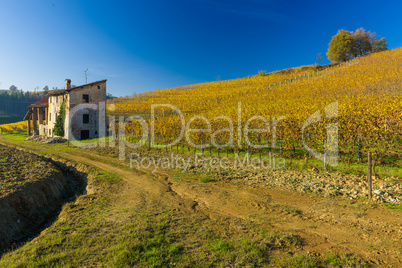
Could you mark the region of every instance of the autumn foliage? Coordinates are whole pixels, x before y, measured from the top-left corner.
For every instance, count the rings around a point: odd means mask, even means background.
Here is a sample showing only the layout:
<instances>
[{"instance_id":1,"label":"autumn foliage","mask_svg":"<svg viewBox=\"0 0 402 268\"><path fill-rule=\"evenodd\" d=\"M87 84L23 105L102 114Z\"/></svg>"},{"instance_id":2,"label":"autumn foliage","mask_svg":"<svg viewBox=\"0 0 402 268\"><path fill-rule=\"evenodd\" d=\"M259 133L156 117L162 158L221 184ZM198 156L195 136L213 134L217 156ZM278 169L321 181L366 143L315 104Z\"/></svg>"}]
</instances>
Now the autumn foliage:
<instances>
[{"instance_id":1,"label":"autumn foliage","mask_svg":"<svg viewBox=\"0 0 402 268\"><path fill-rule=\"evenodd\" d=\"M25 121L21 121L16 123L4 124L0 125L0 133L21 133L25 131L27 131L27 122Z\"/></svg>"},{"instance_id":2,"label":"autumn foliage","mask_svg":"<svg viewBox=\"0 0 402 268\"><path fill-rule=\"evenodd\" d=\"M328 49L327 56L330 61L337 63L344 62L352 59L357 57L364 56L370 53L383 51L388 49L387 40L384 38L379 39L376 33L372 33L362 28L358 28L355 32L351 32L344 30L339 30L337 34L333 36Z\"/></svg>"}]
</instances>

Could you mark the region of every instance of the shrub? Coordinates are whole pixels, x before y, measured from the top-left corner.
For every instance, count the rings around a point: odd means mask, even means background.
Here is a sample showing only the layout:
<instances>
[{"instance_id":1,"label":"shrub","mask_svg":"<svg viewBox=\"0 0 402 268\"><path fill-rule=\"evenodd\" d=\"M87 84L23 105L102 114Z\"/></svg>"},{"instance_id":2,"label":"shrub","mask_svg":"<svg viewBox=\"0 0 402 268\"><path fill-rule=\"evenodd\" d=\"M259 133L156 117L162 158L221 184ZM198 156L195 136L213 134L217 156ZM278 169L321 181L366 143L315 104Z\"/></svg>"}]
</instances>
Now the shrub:
<instances>
[{"instance_id":1,"label":"shrub","mask_svg":"<svg viewBox=\"0 0 402 268\"><path fill-rule=\"evenodd\" d=\"M63 101L63 102L60 109L60 114L57 116L55 126L53 130L53 133L57 136L64 137L65 117L65 101Z\"/></svg>"}]
</instances>

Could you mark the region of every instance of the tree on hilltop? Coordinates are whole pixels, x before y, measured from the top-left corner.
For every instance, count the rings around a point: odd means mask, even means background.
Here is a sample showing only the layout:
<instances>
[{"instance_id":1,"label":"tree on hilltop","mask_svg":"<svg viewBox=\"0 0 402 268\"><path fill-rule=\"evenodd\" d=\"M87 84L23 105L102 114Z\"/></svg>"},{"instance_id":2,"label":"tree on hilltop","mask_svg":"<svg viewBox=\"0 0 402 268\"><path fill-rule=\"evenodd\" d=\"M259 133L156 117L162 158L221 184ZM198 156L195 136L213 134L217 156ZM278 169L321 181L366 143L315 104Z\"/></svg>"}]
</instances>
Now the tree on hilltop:
<instances>
[{"instance_id":1,"label":"tree on hilltop","mask_svg":"<svg viewBox=\"0 0 402 268\"><path fill-rule=\"evenodd\" d=\"M358 47L356 41L350 32L345 30L339 30L337 35L333 36L331 41L329 47L327 54L328 59L332 61L337 63L344 62L350 60L355 57L358 51Z\"/></svg>"},{"instance_id":2,"label":"tree on hilltop","mask_svg":"<svg viewBox=\"0 0 402 268\"><path fill-rule=\"evenodd\" d=\"M370 37L371 37L372 49L372 51L373 53L383 51L388 50L388 46L387 42L388 42L383 36L380 40L376 33L372 33Z\"/></svg>"},{"instance_id":3,"label":"tree on hilltop","mask_svg":"<svg viewBox=\"0 0 402 268\"><path fill-rule=\"evenodd\" d=\"M355 39L357 47L357 51L358 55L356 56L363 56L369 53L371 53L372 49L372 44L374 40L372 40L372 33L368 32L363 28L359 28L354 32L352 32L352 37Z\"/></svg>"},{"instance_id":4,"label":"tree on hilltop","mask_svg":"<svg viewBox=\"0 0 402 268\"><path fill-rule=\"evenodd\" d=\"M367 31L363 28L358 28L355 32L351 32L344 30L339 30L337 35L333 36L331 41L329 47L327 54L328 59L336 63L344 62L360 56L363 56L371 53L383 51L388 49L387 40L384 38L379 39L376 33L372 33L369 31Z\"/></svg>"}]
</instances>

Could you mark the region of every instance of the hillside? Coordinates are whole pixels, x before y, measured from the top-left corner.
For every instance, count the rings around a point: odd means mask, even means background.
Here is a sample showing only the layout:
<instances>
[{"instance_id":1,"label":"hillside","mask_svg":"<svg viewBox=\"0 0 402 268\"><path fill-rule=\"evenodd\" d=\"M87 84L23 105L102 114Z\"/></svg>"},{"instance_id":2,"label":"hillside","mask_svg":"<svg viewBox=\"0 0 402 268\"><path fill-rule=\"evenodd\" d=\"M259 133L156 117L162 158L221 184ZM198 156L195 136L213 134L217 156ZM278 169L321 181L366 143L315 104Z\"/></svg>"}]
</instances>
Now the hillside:
<instances>
[{"instance_id":1,"label":"hillside","mask_svg":"<svg viewBox=\"0 0 402 268\"><path fill-rule=\"evenodd\" d=\"M317 111L321 111L322 120L305 129L305 139L309 145L321 151L326 135L324 124L331 123L339 123L339 146L344 152L360 149L401 153L402 115L402 86L401 82L402 72L402 47L361 57L336 66L306 66L231 80L197 84L137 94L131 100L117 99L109 101L109 114L140 115L148 118L152 104L171 104L179 108L184 114L186 121L193 116L203 115L211 121L212 131L204 134L192 133L193 140L199 143L205 140L210 140L212 132L228 127L228 120L211 120L217 116L228 116L234 124L234 140L238 140L237 117L239 101L241 103L241 120L243 125L251 116L264 116L269 122L282 116L287 118L277 123L277 139L283 147L291 149L302 148L302 126L306 119ZM155 131L158 142L165 143L178 135L180 128L178 124L179 118L164 108L155 109L157 116L155 123ZM331 119L325 119L325 107L334 102L338 107L338 117ZM272 131L267 134L255 134L249 139L253 142L272 141ZM135 135L140 136L141 130L137 122L128 132L134 131ZM222 140L221 144L228 140L228 133L221 133L219 138ZM263 126L262 121L254 120L254 126ZM198 127L207 125L198 119ZM241 147L247 146L243 141Z\"/></svg>"},{"instance_id":2,"label":"hillside","mask_svg":"<svg viewBox=\"0 0 402 268\"><path fill-rule=\"evenodd\" d=\"M31 104L37 101L43 97L41 94L28 92L26 93L17 92L11 93L7 91L2 91L4 92L0 92L0 124L14 123L22 120L29 108L27 107Z\"/></svg>"}]
</instances>

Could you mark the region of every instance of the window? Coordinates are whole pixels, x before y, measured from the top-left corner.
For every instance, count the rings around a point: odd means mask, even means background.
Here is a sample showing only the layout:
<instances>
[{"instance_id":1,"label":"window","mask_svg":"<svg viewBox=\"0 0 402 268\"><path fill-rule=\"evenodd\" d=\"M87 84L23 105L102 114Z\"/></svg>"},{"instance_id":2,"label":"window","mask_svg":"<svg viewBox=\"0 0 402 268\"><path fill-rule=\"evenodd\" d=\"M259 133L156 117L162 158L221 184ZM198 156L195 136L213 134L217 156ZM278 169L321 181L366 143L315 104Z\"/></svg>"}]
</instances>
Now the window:
<instances>
[{"instance_id":1,"label":"window","mask_svg":"<svg viewBox=\"0 0 402 268\"><path fill-rule=\"evenodd\" d=\"M98 84L97 88L100 89L100 86Z\"/></svg>"},{"instance_id":2,"label":"window","mask_svg":"<svg viewBox=\"0 0 402 268\"><path fill-rule=\"evenodd\" d=\"M51 113L49 113L49 121L51 121Z\"/></svg>"},{"instance_id":3,"label":"window","mask_svg":"<svg viewBox=\"0 0 402 268\"><path fill-rule=\"evenodd\" d=\"M49 129L49 136L51 136L51 129Z\"/></svg>"},{"instance_id":4,"label":"window","mask_svg":"<svg viewBox=\"0 0 402 268\"><path fill-rule=\"evenodd\" d=\"M89 114L84 114L83 117L83 124L88 124L89 122Z\"/></svg>"},{"instance_id":5,"label":"window","mask_svg":"<svg viewBox=\"0 0 402 268\"><path fill-rule=\"evenodd\" d=\"M83 103L89 103L89 95L87 94L83 94Z\"/></svg>"}]
</instances>

